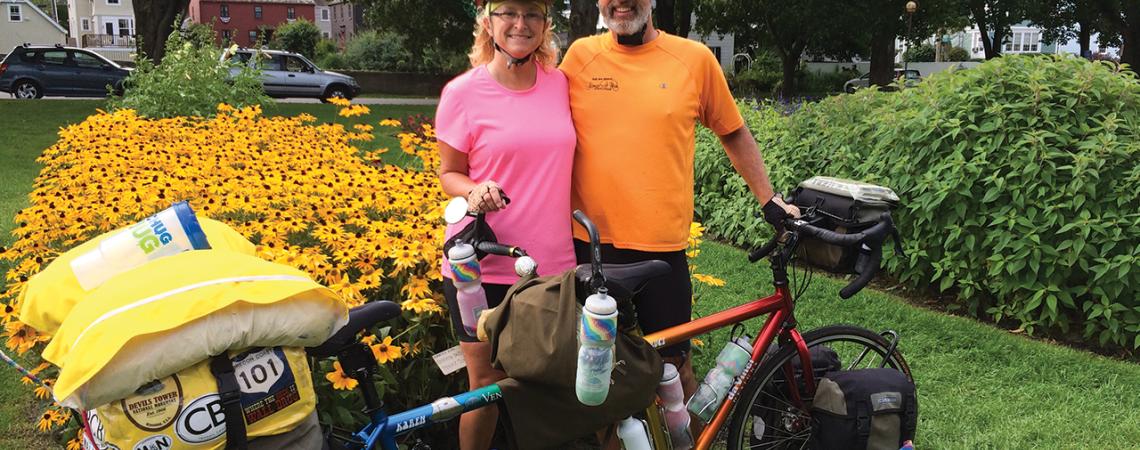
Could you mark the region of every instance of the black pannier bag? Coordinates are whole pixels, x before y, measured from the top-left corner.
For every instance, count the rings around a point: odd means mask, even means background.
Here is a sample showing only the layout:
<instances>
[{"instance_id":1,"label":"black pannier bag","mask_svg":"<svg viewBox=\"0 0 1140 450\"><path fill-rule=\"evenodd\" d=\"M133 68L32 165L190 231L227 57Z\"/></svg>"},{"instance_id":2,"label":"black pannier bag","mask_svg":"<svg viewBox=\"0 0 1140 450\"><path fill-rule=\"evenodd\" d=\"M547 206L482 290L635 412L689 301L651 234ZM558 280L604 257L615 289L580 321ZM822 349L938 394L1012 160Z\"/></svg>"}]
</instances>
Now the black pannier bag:
<instances>
[{"instance_id":1,"label":"black pannier bag","mask_svg":"<svg viewBox=\"0 0 1140 450\"><path fill-rule=\"evenodd\" d=\"M811 411L812 429L810 439L810 448L831 450L846 449L898 450L906 441L914 439L917 421L918 407L915 386L903 373L891 367L830 372L819 380Z\"/></svg>"},{"instance_id":2,"label":"black pannier bag","mask_svg":"<svg viewBox=\"0 0 1140 450\"><path fill-rule=\"evenodd\" d=\"M890 188L854 181L829 177L816 176L802 182L790 196L789 201L806 213L812 207L820 220L812 225L843 234L855 233L865 230L878 223L881 214L890 211L898 205L900 199ZM857 273L855 268L859 250L857 245L845 248L829 244L805 236L798 247L798 256L811 266L834 273L849 274Z\"/></svg>"}]
</instances>

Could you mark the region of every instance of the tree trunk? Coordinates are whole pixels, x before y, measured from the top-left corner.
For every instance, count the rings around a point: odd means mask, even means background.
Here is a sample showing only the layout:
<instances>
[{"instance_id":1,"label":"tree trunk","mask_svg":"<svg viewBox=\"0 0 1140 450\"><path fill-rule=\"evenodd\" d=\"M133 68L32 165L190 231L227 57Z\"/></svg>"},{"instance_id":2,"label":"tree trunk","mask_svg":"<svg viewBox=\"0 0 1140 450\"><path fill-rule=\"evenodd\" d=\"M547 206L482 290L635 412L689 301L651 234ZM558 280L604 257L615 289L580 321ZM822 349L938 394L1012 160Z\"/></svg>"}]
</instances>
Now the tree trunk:
<instances>
[{"instance_id":1,"label":"tree trunk","mask_svg":"<svg viewBox=\"0 0 1140 450\"><path fill-rule=\"evenodd\" d=\"M1121 63L1129 64L1130 69L1136 72L1140 66L1140 2L1132 1L1126 3L1124 7L1124 19L1121 29L1122 42L1120 56Z\"/></svg>"},{"instance_id":2,"label":"tree trunk","mask_svg":"<svg viewBox=\"0 0 1140 450\"><path fill-rule=\"evenodd\" d=\"M799 64L799 53L792 55L791 52L780 52L781 58L783 75L781 87L778 94L779 98L790 101L796 92L795 80L796 78L796 70Z\"/></svg>"},{"instance_id":3,"label":"tree trunk","mask_svg":"<svg viewBox=\"0 0 1140 450\"><path fill-rule=\"evenodd\" d=\"M896 36L893 32L887 31L880 28L872 32L871 45L870 84L882 86L887 86L892 82L894 77L895 41Z\"/></svg>"},{"instance_id":4,"label":"tree trunk","mask_svg":"<svg viewBox=\"0 0 1140 450\"><path fill-rule=\"evenodd\" d=\"M571 9L570 18L570 40L569 44L578 39L584 37L591 36L597 33L597 23L599 15L599 9L597 3L593 0L570 0Z\"/></svg>"},{"instance_id":5,"label":"tree trunk","mask_svg":"<svg viewBox=\"0 0 1140 450\"><path fill-rule=\"evenodd\" d=\"M176 26L175 21L178 17L185 17L190 0L133 0L133 8L135 16L137 47L139 57L145 57L158 64L164 56L165 44L169 35L173 32Z\"/></svg>"},{"instance_id":6,"label":"tree trunk","mask_svg":"<svg viewBox=\"0 0 1140 450\"><path fill-rule=\"evenodd\" d=\"M974 17L984 49L985 59L991 59L1000 56L1000 50L1002 42L1002 27L998 24L992 24L994 34L991 38L989 34L990 27L987 20L987 5L983 2L971 2L969 6L971 15Z\"/></svg>"},{"instance_id":7,"label":"tree trunk","mask_svg":"<svg viewBox=\"0 0 1140 450\"><path fill-rule=\"evenodd\" d=\"M686 37L689 35L692 27L693 0L675 0L674 17L677 30L677 36Z\"/></svg>"},{"instance_id":8,"label":"tree trunk","mask_svg":"<svg viewBox=\"0 0 1140 450\"><path fill-rule=\"evenodd\" d=\"M658 0L654 12L655 16L654 23L654 27L669 34L677 35L676 29L675 12L675 0Z\"/></svg>"},{"instance_id":9,"label":"tree trunk","mask_svg":"<svg viewBox=\"0 0 1140 450\"><path fill-rule=\"evenodd\" d=\"M1080 46L1080 57L1087 58L1091 56L1091 33L1090 24L1086 21L1082 21L1078 24L1079 28L1078 37L1078 42Z\"/></svg>"}]
</instances>

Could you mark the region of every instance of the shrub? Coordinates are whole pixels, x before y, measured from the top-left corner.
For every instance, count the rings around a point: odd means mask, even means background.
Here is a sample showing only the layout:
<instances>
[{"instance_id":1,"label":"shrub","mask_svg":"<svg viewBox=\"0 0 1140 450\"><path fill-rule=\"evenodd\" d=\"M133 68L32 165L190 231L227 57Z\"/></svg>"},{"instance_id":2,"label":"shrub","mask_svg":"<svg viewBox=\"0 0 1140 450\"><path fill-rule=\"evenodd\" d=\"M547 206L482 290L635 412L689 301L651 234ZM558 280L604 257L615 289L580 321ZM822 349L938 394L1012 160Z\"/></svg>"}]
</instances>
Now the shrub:
<instances>
[{"instance_id":1,"label":"shrub","mask_svg":"<svg viewBox=\"0 0 1140 450\"><path fill-rule=\"evenodd\" d=\"M190 40L185 40L177 29L166 42L166 52L161 64L156 66L146 58L139 58L135 69L124 82L125 93L121 98L111 97L107 105L112 109L133 109L141 116L155 118L186 116L208 117L215 113L218 104L224 103L241 107L253 105L262 105L272 102L264 94L259 74L255 71L244 66L231 76L230 64L219 60L221 50L212 45L212 40L206 41L197 33L189 33Z\"/></svg>"},{"instance_id":2,"label":"shrub","mask_svg":"<svg viewBox=\"0 0 1140 450\"><path fill-rule=\"evenodd\" d=\"M320 29L313 23L303 18L281 25L273 32L271 45L275 48L301 54L311 59L315 59L318 54L316 50L321 34Z\"/></svg>"},{"instance_id":3,"label":"shrub","mask_svg":"<svg viewBox=\"0 0 1140 450\"><path fill-rule=\"evenodd\" d=\"M971 59L970 52L964 48L958 47L951 47L947 52L944 59L951 62L969 61Z\"/></svg>"},{"instance_id":4,"label":"shrub","mask_svg":"<svg viewBox=\"0 0 1140 450\"><path fill-rule=\"evenodd\" d=\"M391 71L412 71L415 66L412 53L405 46L406 37L390 32L365 31L356 35L346 46L345 56L351 68L362 70Z\"/></svg>"},{"instance_id":5,"label":"shrub","mask_svg":"<svg viewBox=\"0 0 1140 450\"><path fill-rule=\"evenodd\" d=\"M909 47L905 53L904 51L904 60L911 62L932 62L935 60L936 50L932 45L924 43L919 45Z\"/></svg>"},{"instance_id":6,"label":"shrub","mask_svg":"<svg viewBox=\"0 0 1140 450\"><path fill-rule=\"evenodd\" d=\"M757 53L749 68L727 77L734 94L741 97L756 97L768 95L781 80L783 75L780 60L774 53L767 51L762 51Z\"/></svg>"},{"instance_id":7,"label":"shrub","mask_svg":"<svg viewBox=\"0 0 1140 450\"><path fill-rule=\"evenodd\" d=\"M1045 327L1063 332L1078 328L1085 337L1101 345L1140 348L1140 81L1110 65L1061 56L1006 56L972 69L935 74L914 88L888 94L869 89L853 95L831 97L785 118L764 109L747 113L777 187L784 190L813 175L831 175L882 184L896 189L903 201L896 217L907 254L906 259L887 253L886 267L904 281L920 287L932 286L952 296L951 302L975 315L1014 321L1029 334ZM699 214L710 233L739 244L759 242L768 231L752 218L757 206L731 169L713 137L703 130L696 161Z\"/></svg>"},{"instance_id":8,"label":"shrub","mask_svg":"<svg viewBox=\"0 0 1140 450\"><path fill-rule=\"evenodd\" d=\"M838 69L832 72L828 72L818 73L804 70L800 77L798 90L803 93L825 93L842 92L845 83L853 78L857 78L859 74L848 71L839 71Z\"/></svg>"}]
</instances>

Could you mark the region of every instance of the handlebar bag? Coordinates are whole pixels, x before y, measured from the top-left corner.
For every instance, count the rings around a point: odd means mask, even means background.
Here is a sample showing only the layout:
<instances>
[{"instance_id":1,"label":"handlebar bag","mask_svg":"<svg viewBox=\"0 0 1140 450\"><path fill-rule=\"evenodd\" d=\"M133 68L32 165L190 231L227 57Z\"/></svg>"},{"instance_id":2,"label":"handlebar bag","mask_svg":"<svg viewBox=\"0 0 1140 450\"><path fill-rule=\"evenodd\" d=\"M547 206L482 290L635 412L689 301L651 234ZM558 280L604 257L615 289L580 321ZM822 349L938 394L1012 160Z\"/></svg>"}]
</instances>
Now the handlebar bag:
<instances>
[{"instance_id":1,"label":"handlebar bag","mask_svg":"<svg viewBox=\"0 0 1140 450\"><path fill-rule=\"evenodd\" d=\"M146 384L127 397L85 412L95 446L85 442L85 448L112 449L192 449L211 450L225 448L227 441L227 418L208 360ZM315 422L315 397L309 368L304 350L296 347L257 348L229 353L240 394L239 401L250 449L265 448L320 448L322 436Z\"/></svg>"},{"instance_id":2,"label":"handlebar bag","mask_svg":"<svg viewBox=\"0 0 1140 450\"><path fill-rule=\"evenodd\" d=\"M811 409L812 425L809 449L856 449L897 450L908 440L913 440L916 432L918 408L915 386L902 372L891 368L875 368L847 371L830 372L820 379Z\"/></svg>"},{"instance_id":3,"label":"handlebar bag","mask_svg":"<svg viewBox=\"0 0 1140 450\"><path fill-rule=\"evenodd\" d=\"M654 400L663 368L661 357L643 337L618 332L615 350L615 360L609 393L602 405L591 407L580 404L575 393L580 305L576 301L576 279L573 269L560 275L525 279L512 286L503 303L488 312L483 327L490 339L492 364L511 377L499 382L506 406L507 428L520 449L556 447L603 428L648 407Z\"/></svg>"},{"instance_id":4,"label":"handlebar bag","mask_svg":"<svg viewBox=\"0 0 1140 450\"><path fill-rule=\"evenodd\" d=\"M237 252L215 249L189 251L155 260L118 275L92 291L74 306L42 353L43 358L61 368L53 393L61 405L86 410L127 397L141 385L168 376L226 351L254 347L303 347L319 345L347 322L347 307L339 296L298 269Z\"/></svg>"},{"instance_id":5,"label":"handlebar bag","mask_svg":"<svg viewBox=\"0 0 1140 450\"><path fill-rule=\"evenodd\" d=\"M806 213L810 210L814 210L819 221L812 224L838 233L856 233L867 229L876 224L882 213L890 211L900 203L897 195L889 188L860 182L836 178L816 176L801 183L788 200ZM854 246L844 248L804 236L798 248L798 256L810 266L834 273L854 274L859 249Z\"/></svg>"}]
</instances>

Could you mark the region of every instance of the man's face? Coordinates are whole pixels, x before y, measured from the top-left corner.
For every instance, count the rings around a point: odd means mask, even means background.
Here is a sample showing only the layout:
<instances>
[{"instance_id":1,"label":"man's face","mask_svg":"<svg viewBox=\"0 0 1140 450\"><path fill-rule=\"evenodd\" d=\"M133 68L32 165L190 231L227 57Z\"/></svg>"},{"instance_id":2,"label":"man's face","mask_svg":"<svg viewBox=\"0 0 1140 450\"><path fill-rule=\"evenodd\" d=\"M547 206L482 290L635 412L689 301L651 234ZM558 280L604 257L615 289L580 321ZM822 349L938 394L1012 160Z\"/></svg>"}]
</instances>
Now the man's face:
<instances>
[{"instance_id":1,"label":"man's face","mask_svg":"<svg viewBox=\"0 0 1140 450\"><path fill-rule=\"evenodd\" d=\"M605 25L619 35L631 35L637 33L648 23L651 12L651 0L599 0L598 5Z\"/></svg>"}]
</instances>

